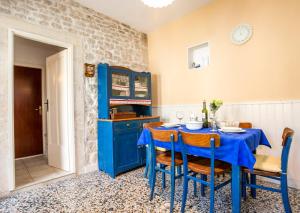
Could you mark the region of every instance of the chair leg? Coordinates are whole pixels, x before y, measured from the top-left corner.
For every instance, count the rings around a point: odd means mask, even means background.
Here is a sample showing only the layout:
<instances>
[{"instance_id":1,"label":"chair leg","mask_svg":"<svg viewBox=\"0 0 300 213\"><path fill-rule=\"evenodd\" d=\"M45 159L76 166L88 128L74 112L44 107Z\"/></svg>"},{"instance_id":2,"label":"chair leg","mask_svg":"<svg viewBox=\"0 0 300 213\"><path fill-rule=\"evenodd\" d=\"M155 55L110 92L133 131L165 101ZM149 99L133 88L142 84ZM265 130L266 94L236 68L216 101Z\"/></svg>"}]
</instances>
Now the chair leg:
<instances>
[{"instance_id":1,"label":"chair leg","mask_svg":"<svg viewBox=\"0 0 300 213\"><path fill-rule=\"evenodd\" d=\"M144 178L147 178L148 176L148 170L149 168L148 161L146 158L146 164L144 172Z\"/></svg>"},{"instance_id":2,"label":"chair leg","mask_svg":"<svg viewBox=\"0 0 300 213\"><path fill-rule=\"evenodd\" d=\"M151 184L150 185L151 189L150 196L150 200L154 199L153 198L155 186L156 178L156 172L155 165L153 165L150 172L150 176L151 182L150 180Z\"/></svg>"},{"instance_id":3,"label":"chair leg","mask_svg":"<svg viewBox=\"0 0 300 213\"><path fill-rule=\"evenodd\" d=\"M284 206L285 211L286 213L290 213L292 212L291 207L289 201L288 192L287 175L282 175L281 178L281 190L282 198Z\"/></svg>"},{"instance_id":4,"label":"chair leg","mask_svg":"<svg viewBox=\"0 0 300 213\"><path fill-rule=\"evenodd\" d=\"M144 172L144 178L147 178L149 173L149 169L150 157L150 151L148 150L150 150L147 144L146 151L146 164Z\"/></svg>"},{"instance_id":5,"label":"chair leg","mask_svg":"<svg viewBox=\"0 0 300 213\"><path fill-rule=\"evenodd\" d=\"M214 185L214 176L211 176L210 179L210 213L213 213L214 211L214 198L215 194Z\"/></svg>"},{"instance_id":6,"label":"chair leg","mask_svg":"<svg viewBox=\"0 0 300 213\"><path fill-rule=\"evenodd\" d=\"M171 191L170 206L170 212L173 212L174 202L175 186L175 168L173 167L171 167Z\"/></svg>"},{"instance_id":7,"label":"chair leg","mask_svg":"<svg viewBox=\"0 0 300 213\"><path fill-rule=\"evenodd\" d=\"M162 172L162 189L165 189L166 188L165 177L166 177L165 172ZM160 168L163 169L165 169L166 166L162 164L160 164Z\"/></svg>"},{"instance_id":8,"label":"chair leg","mask_svg":"<svg viewBox=\"0 0 300 213\"><path fill-rule=\"evenodd\" d=\"M256 175L254 174L250 174L250 183L256 185ZM252 198L254 198L255 200L256 196L256 189L255 188L251 188L251 194Z\"/></svg>"},{"instance_id":9,"label":"chair leg","mask_svg":"<svg viewBox=\"0 0 300 213\"><path fill-rule=\"evenodd\" d=\"M197 194L197 182L195 181L193 181L194 195L196 198ZM191 176L196 177L197 174L195 173Z\"/></svg>"},{"instance_id":10,"label":"chair leg","mask_svg":"<svg viewBox=\"0 0 300 213\"><path fill-rule=\"evenodd\" d=\"M201 196L204 197L205 197L205 190L206 186L203 184L201 184ZM207 175L205 175L201 174L201 180L207 181Z\"/></svg>"},{"instance_id":11,"label":"chair leg","mask_svg":"<svg viewBox=\"0 0 300 213\"><path fill-rule=\"evenodd\" d=\"M181 213L184 213L185 209L186 202L188 190L188 180L189 182L188 178L184 177L183 191L182 200Z\"/></svg>"},{"instance_id":12,"label":"chair leg","mask_svg":"<svg viewBox=\"0 0 300 213\"><path fill-rule=\"evenodd\" d=\"M182 172L181 167L182 166L178 166L176 167L177 169L177 175L181 175Z\"/></svg>"},{"instance_id":13,"label":"chair leg","mask_svg":"<svg viewBox=\"0 0 300 213\"><path fill-rule=\"evenodd\" d=\"M242 196L245 201L247 197L246 188L246 182L248 174L243 172L242 175Z\"/></svg>"}]
</instances>

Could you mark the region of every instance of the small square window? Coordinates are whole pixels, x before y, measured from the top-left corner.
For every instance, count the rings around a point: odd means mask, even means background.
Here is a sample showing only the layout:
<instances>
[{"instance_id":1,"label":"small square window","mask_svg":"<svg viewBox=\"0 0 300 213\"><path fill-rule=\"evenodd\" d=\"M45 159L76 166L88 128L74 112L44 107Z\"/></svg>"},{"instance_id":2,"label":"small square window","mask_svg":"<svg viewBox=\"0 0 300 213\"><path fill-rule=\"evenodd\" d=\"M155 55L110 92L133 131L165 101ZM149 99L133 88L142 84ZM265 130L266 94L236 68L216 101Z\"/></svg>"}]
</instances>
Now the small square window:
<instances>
[{"instance_id":1,"label":"small square window","mask_svg":"<svg viewBox=\"0 0 300 213\"><path fill-rule=\"evenodd\" d=\"M204 68L208 66L210 62L210 54L208 41L199 45L188 48L188 65L189 69L200 69Z\"/></svg>"}]
</instances>

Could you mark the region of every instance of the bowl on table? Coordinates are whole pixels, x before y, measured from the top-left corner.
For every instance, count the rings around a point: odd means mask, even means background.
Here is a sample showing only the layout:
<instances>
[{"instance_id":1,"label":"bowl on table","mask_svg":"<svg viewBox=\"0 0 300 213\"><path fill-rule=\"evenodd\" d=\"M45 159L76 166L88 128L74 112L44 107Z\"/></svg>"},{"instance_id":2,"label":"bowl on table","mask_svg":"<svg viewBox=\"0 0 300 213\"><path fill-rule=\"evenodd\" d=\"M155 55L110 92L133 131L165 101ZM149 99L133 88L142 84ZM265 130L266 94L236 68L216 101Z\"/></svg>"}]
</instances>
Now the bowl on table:
<instances>
[{"instance_id":1,"label":"bowl on table","mask_svg":"<svg viewBox=\"0 0 300 213\"><path fill-rule=\"evenodd\" d=\"M203 122L197 121L191 121L186 123L186 128L190 130L195 130L202 129L203 125Z\"/></svg>"}]
</instances>

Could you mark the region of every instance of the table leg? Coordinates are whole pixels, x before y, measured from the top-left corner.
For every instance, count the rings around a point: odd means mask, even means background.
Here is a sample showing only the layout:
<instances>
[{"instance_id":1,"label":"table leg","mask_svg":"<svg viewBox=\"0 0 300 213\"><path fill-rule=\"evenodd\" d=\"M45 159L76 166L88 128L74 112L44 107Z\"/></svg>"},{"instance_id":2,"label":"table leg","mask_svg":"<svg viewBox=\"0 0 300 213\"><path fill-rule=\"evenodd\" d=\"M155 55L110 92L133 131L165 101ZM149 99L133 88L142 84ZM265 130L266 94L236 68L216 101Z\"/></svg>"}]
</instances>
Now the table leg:
<instances>
[{"instance_id":1,"label":"table leg","mask_svg":"<svg viewBox=\"0 0 300 213\"><path fill-rule=\"evenodd\" d=\"M150 169L149 167L150 165L150 150L149 145L146 145L146 164L144 172L144 178L148 178Z\"/></svg>"},{"instance_id":2,"label":"table leg","mask_svg":"<svg viewBox=\"0 0 300 213\"><path fill-rule=\"evenodd\" d=\"M241 201L241 183L240 179L241 177L240 166L236 165L232 165L232 212L235 213L240 213Z\"/></svg>"}]
</instances>

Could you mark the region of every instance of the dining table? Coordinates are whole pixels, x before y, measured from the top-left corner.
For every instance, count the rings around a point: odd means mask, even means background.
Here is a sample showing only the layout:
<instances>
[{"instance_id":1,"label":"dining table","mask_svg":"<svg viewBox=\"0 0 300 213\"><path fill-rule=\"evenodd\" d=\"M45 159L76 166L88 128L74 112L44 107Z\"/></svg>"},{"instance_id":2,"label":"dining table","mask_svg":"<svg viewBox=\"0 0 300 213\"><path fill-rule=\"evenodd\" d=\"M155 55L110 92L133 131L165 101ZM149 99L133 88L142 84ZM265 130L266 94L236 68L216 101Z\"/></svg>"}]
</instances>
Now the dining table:
<instances>
[{"instance_id":1,"label":"dining table","mask_svg":"<svg viewBox=\"0 0 300 213\"><path fill-rule=\"evenodd\" d=\"M167 130L173 130L194 133L206 134L215 133L220 135L220 147L215 149L215 159L230 163L232 167L231 171L232 183L231 191L232 189L232 212L236 213L240 212L241 206L241 167L245 167L253 170L254 165L256 160L254 153L259 145L263 145L272 148L267 138L262 129L244 129L244 131L239 133L226 133L219 130L217 131L212 131L211 128L204 128L197 130L190 130L185 127L185 125L180 125L182 126L169 128L163 127L157 127L154 129ZM203 157L210 158L210 148L203 148L187 145L187 153L191 155ZM151 134L149 129L144 128L138 140L137 145L142 146L150 144L151 138ZM171 150L171 143L167 143L158 141L154 141L155 146ZM180 153L180 148L179 143L175 143L175 151ZM150 159L149 145L147 146L147 155L146 157L149 162Z\"/></svg>"}]
</instances>

